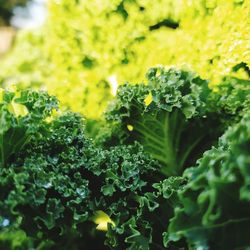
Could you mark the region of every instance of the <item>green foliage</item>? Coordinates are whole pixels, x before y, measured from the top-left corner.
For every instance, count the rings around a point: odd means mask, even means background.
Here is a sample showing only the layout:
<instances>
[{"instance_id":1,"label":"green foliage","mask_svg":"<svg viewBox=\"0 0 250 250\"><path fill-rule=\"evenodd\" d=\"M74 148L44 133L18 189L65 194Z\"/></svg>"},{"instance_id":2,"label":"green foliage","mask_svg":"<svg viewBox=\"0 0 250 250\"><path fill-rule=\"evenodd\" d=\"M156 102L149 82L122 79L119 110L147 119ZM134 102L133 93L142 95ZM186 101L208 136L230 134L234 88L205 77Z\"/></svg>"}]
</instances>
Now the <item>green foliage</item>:
<instances>
[{"instance_id":1,"label":"green foliage","mask_svg":"<svg viewBox=\"0 0 250 250\"><path fill-rule=\"evenodd\" d=\"M30 139L32 134L36 133L41 125L41 123L44 119L50 115L53 109L57 108L57 102L55 98L50 96L46 93L38 93L28 90L23 91L18 93L11 91L4 91L0 89L2 97L0 101L0 117L1 121L0 134L0 152L1 156L0 163L0 168L4 167L8 162L11 157L12 159Z\"/></svg>"},{"instance_id":2,"label":"green foliage","mask_svg":"<svg viewBox=\"0 0 250 250\"><path fill-rule=\"evenodd\" d=\"M26 104L25 98L21 98L29 110L29 116L33 116L38 118L33 128L29 141L15 151L13 157L0 168L0 232L4 235L6 230L17 233L21 230L28 235L21 247L25 248L26 240L33 247L40 249L52 249L56 246L62 249L78 249L82 247L92 246L96 249L103 249L103 240L104 235L95 230L95 226L91 219L96 211L102 210L108 213L116 224L120 227L136 213L133 203L138 203L137 199L144 196L144 192L150 190L154 181L159 180L159 165L144 152L142 146L137 143L133 145L121 145L104 150L95 146L86 136L82 118L78 115L70 113L56 117L49 122L40 118L50 110L50 104L43 102L44 94L33 92ZM1 240L2 244L9 242L5 249L15 249L13 245L16 237ZM24 117L16 117L17 122L21 122ZM155 173L155 178L151 178L151 173ZM32 119L26 123L32 125ZM21 92L21 96L25 96L25 92ZM42 115L37 117L36 111ZM36 96L35 101L31 96ZM11 129L14 124L9 124Z\"/></svg>"},{"instance_id":3,"label":"green foliage","mask_svg":"<svg viewBox=\"0 0 250 250\"><path fill-rule=\"evenodd\" d=\"M1 170L1 195L2 199L1 206L2 216L10 221L10 226L17 226L26 232L30 237L34 238L34 244L38 246L45 241L49 241L52 246L56 241L62 248L67 249L72 245L72 249L77 249L80 234L76 229L77 225L82 223L88 219L91 209L89 182L85 177L86 173L84 169L88 156L93 152L89 141L85 139L83 134L81 117L71 114L67 114L54 120L32 137L30 142L24 149L20 151L14 162Z\"/></svg>"},{"instance_id":4,"label":"green foliage","mask_svg":"<svg viewBox=\"0 0 250 250\"><path fill-rule=\"evenodd\" d=\"M37 92L29 90L17 91L13 89L6 90L0 89L0 148L1 152L0 179L0 247L5 250L28 249L98 249L158 250L163 249L217 249L243 248L250 245L247 233L250 225L249 203L250 199L249 166L250 130L249 100L250 86L246 80L226 77L216 92L208 89L208 82L189 72L172 68L152 68L147 73L148 83L144 84L131 85L127 83L120 87L116 98L107 111L105 119L100 122L93 120L85 121L81 115L76 113L56 111L59 101L44 92ZM231 128L218 140L230 124Z\"/></svg>"},{"instance_id":5,"label":"green foliage","mask_svg":"<svg viewBox=\"0 0 250 250\"><path fill-rule=\"evenodd\" d=\"M242 249L250 245L249 237L250 213L249 167L250 161L249 153L250 145L250 115L248 114L236 125L230 128L220 140L219 146L208 151L204 154L203 158L198 161L197 166L187 169L184 175L187 179L187 185L178 194L181 205L175 208L175 216L171 219L168 231L165 235L165 245L172 241L177 241L184 237L187 241L189 248L216 249Z\"/></svg>"},{"instance_id":6,"label":"green foliage","mask_svg":"<svg viewBox=\"0 0 250 250\"><path fill-rule=\"evenodd\" d=\"M181 174L184 168L195 162L201 155L204 151L210 147L222 132L222 127L215 109L213 109L209 102L212 92L209 90L207 81L200 78L191 73L174 69L154 68L147 73L148 81L147 85L142 84L134 85L125 84L118 89L117 97L110 107L105 117L108 121L113 122L112 127L113 133L105 130L99 140L107 144L117 143L113 135L117 134L118 142L127 143L134 140L138 140L152 157L160 161L163 166L162 171L166 176ZM107 137L106 142L104 137ZM120 128L113 128L115 126Z\"/></svg>"},{"instance_id":7,"label":"green foliage","mask_svg":"<svg viewBox=\"0 0 250 250\"><path fill-rule=\"evenodd\" d=\"M227 75L234 76L245 79L249 79L250 56L249 50L250 16L250 0L190 0L186 1L178 0L95 0L91 1L79 0L48 0L48 20L41 29L29 31L23 31L18 34L14 48L4 59L0 69L0 82L4 87L10 82L14 82L20 85L45 88L52 94L57 96L63 106L77 112L81 112L87 117L98 119L106 107L108 100L112 99L111 90L113 85L122 84L126 81L133 82L139 82L144 81L144 74L149 67L160 65L182 67L183 65L187 68L198 73L201 77L212 80L209 85L213 88L221 82L221 78ZM1 0L5 4L13 1Z\"/></svg>"},{"instance_id":8,"label":"green foliage","mask_svg":"<svg viewBox=\"0 0 250 250\"><path fill-rule=\"evenodd\" d=\"M32 245L31 243L24 232L19 230L20 231L6 230L2 230L0 233L0 249L7 249L20 250L24 250L31 249Z\"/></svg>"},{"instance_id":9,"label":"green foliage","mask_svg":"<svg viewBox=\"0 0 250 250\"><path fill-rule=\"evenodd\" d=\"M136 249L146 250L153 249L163 249L163 244L162 235L170 218L173 216L173 208L178 205L178 200L176 196L179 189L181 189L185 182L185 179L181 177L170 177L170 178L154 184L145 192L137 196L135 202L122 203L115 207L116 211L116 216L119 216L119 222L115 227L108 229L106 243L113 249L127 249L131 250ZM125 206L125 210L121 209Z\"/></svg>"},{"instance_id":10,"label":"green foliage","mask_svg":"<svg viewBox=\"0 0 250 250\"><path fill-rule=\"evenodd\" d=\"M220 116L224 117L225 121L229 123L233 120L237 122L241 119L244 114L250 110L250 81L233 77L225 77L221 83L217 88L216 91L213 95L214 100L213 101L218 108L219 113L220 111Z\"/></svg>"}]
</instances>

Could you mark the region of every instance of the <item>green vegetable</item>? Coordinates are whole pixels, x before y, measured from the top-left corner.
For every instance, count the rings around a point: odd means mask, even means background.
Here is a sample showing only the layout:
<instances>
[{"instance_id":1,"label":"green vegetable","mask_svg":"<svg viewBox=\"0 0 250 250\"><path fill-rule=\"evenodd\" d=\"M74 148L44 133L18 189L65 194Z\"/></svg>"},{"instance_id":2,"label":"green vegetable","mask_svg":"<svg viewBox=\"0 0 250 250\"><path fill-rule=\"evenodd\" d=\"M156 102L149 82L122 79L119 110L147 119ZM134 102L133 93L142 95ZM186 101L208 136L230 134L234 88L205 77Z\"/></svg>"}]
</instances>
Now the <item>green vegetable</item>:
<instances>
[{"instance_id":1,"label":"green vegetable","mask_svg":"<svg viewBox=\"0 0 250 250\"><path fill-rule=\"evenodd\" d=\"M208 82L188 72L174 69L154 68L148 71L148 84L131 85L127 84L119 88L117 97L106 113L106 120L99 121L83 119L81 115L69 112L55 112L58 105L57 99L44 92L5 90L0 89L0 165L0 248L5 250L30 249L101 249L153 250L166 249L243 249L250 246L248 235L250 227L250 177L248 167L250 163L249 153L250 145L249 82L234 78L225 78L219 92L212 92L208 87ZM218 140L228 126L232 127Z\"/></svg>"},{"instance_id":2,"label":"green vegetable","mask_svg":"<svg viewBox=\"0 0 250 250\"><path fill-rule=\"evenodd\" d=\"M43 120L50 115L53 109L57 108L57 102L55 98L50 96L46 93L38 93L28 90L20 92L14 92L1 90L0 109L0 168L4 167L8 162L10 158L14 158L16 153L18 153L22 148L30 139L32 134L36 132L42 124Z\"/></svg>"},{"instance_id":3,"label":"green vegetable","mask_svg":"<svg viewBox=\"0 0 250 250\"><path fill-rule=\"evenodd\" d=\"M163 243L162 236L169 221L169 220L173 215L173 208L178 204L178 200L176 196L179 189L181 189L185 182L185 179L181 177L171 177L167 179L157 183L152 184L151 187L148 185L147 191L143 193L139 193L136 195L136 199L131 200L131 199L126 202L122 201L115 206L112 206L111 209L115 209L114 217L119 218L117 221L116 227L110 227L107 233L107 238L106 243L113 249L130 249L128 250L139 249L147 250L154 249L163 249Z\"/></svg>"},{"instance_id":4,"label":"green vegetable","mask_svg":"<svg viewBox=\"0 0 250 250\"><path fill-rule=\"evenodd\" d=\"M185 238L190 249L243 249L250 245L249 235L250 223L250 174L249 170L250 162L250 114L248 113L243 118L240 123L230 128L220 140L219 146L208 151L204 155L198 162L196 166L185 171L184 175L187 179L187 183L183 190L178 193L181 205L175 208L175 216L170 220L170 224L166 233L164 241L166 246L171 242Z\"/></svg>"},{"instance_id":5,"label":"green vegetable","mask_svg":"<svg viewBox=\"0 0 250 250\"><path fill-rule=\"evenodd\" d=\"M103 245L105 234L97 230L92 217L99 211L104 211L112 220L117 227L123 227L124 220L129 220L136 212L132 204L137 202L138 197L144 196L144 192L152 187L153 180L159 180L159 164L143 151L143 147L137 143L133 145L122 145L113 147L107 150L95 146L85 135L85 130L82 117L72 113L67 113L55 118L50 122L38 120L34 125L29 141L15 152L14 160L6 162L0 169L0 234L7 230L11 232L25 232L30 246L40 249L53 249L57 246L61 249L77 249L90 246L96 249L104 249ZM43 107L43 102L28 106L30 115L35 117L36 111ZM7 246L12 249L13 241ZM107 230L113 230L109 227L112 223L107 225ZM24 118L16 117L18 122ZM152 173L155 173L155 178L151 178Z\"/></svg>"},{"instance_id":6,"label":"green vegetable","mask_svg":"<svg viewBox=\"0 0 250 250\"><path fill-rule=\"evenodd\" d=\"M198 77L191 73L174 69L156 68L151 68L147 74L148 80L148 85L139 84L133 86L126 84L118 89L117 99L112 104L106 114L106 118L111 124L113 132L101 132L103 136L99 136L106 146L118 143L129 143L137 139L144 147L147 152L155 159L160 161L163 166L161 171L167 176L182 174L183 169L194 163L202 154L204 151L213 145L218 137L222 133L223 129L218 115L209 103L211 92L208 87L208 82Z\"/></svg>"},{"instance_id":7,"label":"green vegetable","mask_svg":"<svg viewBox=\"0 0 250 250\"><path fill-rule=\"evenodd\" d=\"M223 81L219 84L215 93L213 93L213 104L217 107L220 117L222 117L226 123L231 124L239 121L242 117L250 108L250 81L233 77L224 77Z\"/></svg>"}]
</instances>

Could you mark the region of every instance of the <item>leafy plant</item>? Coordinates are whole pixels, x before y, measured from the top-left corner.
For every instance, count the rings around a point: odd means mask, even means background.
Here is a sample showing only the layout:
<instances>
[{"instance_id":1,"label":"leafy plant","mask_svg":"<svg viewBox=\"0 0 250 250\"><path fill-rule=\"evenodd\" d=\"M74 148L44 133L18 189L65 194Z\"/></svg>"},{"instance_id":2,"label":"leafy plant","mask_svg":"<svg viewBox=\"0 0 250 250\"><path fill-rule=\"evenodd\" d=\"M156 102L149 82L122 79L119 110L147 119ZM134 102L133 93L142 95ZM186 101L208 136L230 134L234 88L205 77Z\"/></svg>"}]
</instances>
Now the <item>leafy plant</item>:
<instances>
[{"instance_id":1,"label":"leafy plant","mask_svg":"<svg viewBox=\"0 0 250 250\"><path fill-rule=\"evenodd\" d=\"M169 220L173 215L174 207L178 205L177 192L185 183L185 179L181 177L171 177L165 180L152 184L151 188L137 196L133 203L122 203L115 207L116 211L114 215L119 216L119 222L116 226L108 229L106 243L113 249L126 249L130 250L137 249L146 250L153 249L155 250L164 248L162 236L169 221ZM126 210L122 210L125 205ZM175 247L173 243L171 246Z\"/></svg>"},{"instance_id":2,"label":"leafy plant","mask_svg":"<svg viewBox=\"0 0 250 250\"><path fill-rule=\"evenodd\" d=\"M218 108L219 115L224 118L225 122L229 124L233 122L239 122L242 117L245 113L249 111L250 107L250 81L248 80L241 79L234 77L230 77L228 76L223 78L222 82L220 83L213 94L213 102Z\"/></svg>"},{"instance_id":3,"label":"leafy plant","mask_svg":"<svg viewBox=\"0 0 250 250\"><path fill-rule=\"evenodd\" d=\"M124 220L128 220L136 211L133 205L137 200L139 196L143 196L145 191L150 189L153 182L159 179L159 165L144 152L142 146L137 143L133 145L121 145L104 150L95 146L85 135L85 130L82 117L72 113L68 113L54 118L50 121L40 120L33 128L30 140L17 150L14 158L3 165L0 170L0 232L4 235L5 231L14 233L25 232L27 239L23 243L39 249L52 249L56 246L62 249L77 249L91 245L96 249L104 249L103 245L105 234L98 229L111 230L112 226L122 227ZM36 110L44 109L43 95L39 96L32 106L26 105L30 110L29 114L35 116ZM100 218L96 221L92 217L99 211L105 213L110 220ZM9 237L9 248L13 249L14 242ZM17 123L24 118L17 117ZM151 173L155 173L155 178L151 178ZM101 224L96 227L93 221Z\"/></svg>"},{"instance_id":4,"label":"leafy plant","mask_svg":"<svg viewBox=\"0 0 250 250\"><path fill-rule=\"evenodd\" d=\"M250 205L249 174L249 169L250 159L249 155L250 143L250 116L248 112L238 124L230 128L220 140L219 145L206 152L203 157L199 160L196 166L186 170L184 175L187 179L187 184L178 193L181 205L175 208L175 215L170 221L167 233L165 235L165 246L168 246L169 242L176 241L185 238L189 248L216 249L243 249L250 245L249 236L250 215L249 211Z\"/></svg>"},{"instance_id":5,"label":"leafy plant","mask_svg":"<svg viewBox=\"0 0 250 250\"><path fill-rule=\"evenodd\" d=\"M17 92L0 89L0 120L1 124L0 129L0 168L4 167L8 163L9 159L19 152L22 148L30 139L32 134L34 134L39 128L43 120L50 115L53 109L57 108L57 102L55 98L50 96L46 93L38 93L28 90Z\"/></svg>"},{"instance_id":6,"label":"leafy plant","mask_svg":"<svg viewBox=\"0 0 250 250\"><path fill-rule=\"evenodd\" d=\"M116 100L113 103L106 114L106 118L111 124L111 129L115 132L103 133L107 140L100 137L106 144L119 143L128 143L137 139L144 147L147 152L155 159L159 160L163 164L162 171L166 176L181 174L184 168L195 162L205 150L209 148L223 131L219 118L209 101L212 93L208 86L208 82L188 72L174 69L154 68L147 73L148 81L148 85L140 84L131 86L127 84L119 88Z\"/></svg>"},{"instance_id":7,"label":"leafy plant","mask_svg":"<svg viewBox=\"0 0 250 250\"><path fill-rule=\"evenodd\" d=\"M73 0L49 0L48 5L48 20L41 29L20 31L17 37L14 48L4 59L0 69L0 81L3 86L7 86L9 82L14 82L23 86L42 87L48 89L50 93L57 96L63 106L76 112L80 112L89 118L98 119L106 107L108 100L112 99L117 85L126 82L140 82L145 80L144 75L148 68L160 64L168 66L173 65L179 67L184 64L204 78L211 80L210 86L214 88L221 82L221 78L228 75L249 80L250 59L249 55L250 11L250 0L215 0L211 1L199 0L182 1L162 0L155 1L145 0L99 0L93 1ZM16 2L18 0L0 0L0 6Z\"/></svg>"},{"instance_id":8,"label":"leafy plant","mask_svg":"<svg viewBox=\"0 0 250 250\"><path fill-rule=\"evenodd\" d=\"M143 250L176 249L191 249L195 248L214 249L244 248L250 245L247 234L250 222L249 205L249 176L250 121L248 96L250 92L248 81L235 78L227 77L217 90L211 91L208 87L208 82L190 72L169 68L153 68L147 73L148 84L131 85L127 84L120 87L116 98L106 113L106 119L98 123L94 120L86 120L78 113L56 111L58 104L57 99L44 92L7 90L0 89L0 137L1 141L0 190L0 247L7 250L26 249L71 249L76 250L90 247L97 250L114 249ZM228 126L232 126L228 131L218 140Z\"/></svg>"}]
</instances>

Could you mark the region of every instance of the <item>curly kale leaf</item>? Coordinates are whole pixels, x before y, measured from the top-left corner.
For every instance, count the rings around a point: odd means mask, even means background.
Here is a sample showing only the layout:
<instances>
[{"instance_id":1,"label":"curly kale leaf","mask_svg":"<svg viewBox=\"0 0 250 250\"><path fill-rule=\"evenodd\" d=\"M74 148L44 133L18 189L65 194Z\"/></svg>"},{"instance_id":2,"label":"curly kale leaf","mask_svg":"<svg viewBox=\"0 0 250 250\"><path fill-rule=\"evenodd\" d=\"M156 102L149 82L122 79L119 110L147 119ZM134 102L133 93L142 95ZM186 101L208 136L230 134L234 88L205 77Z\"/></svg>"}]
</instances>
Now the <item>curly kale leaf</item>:
<instances>
[{"instance_id":1,"label":"curly kale leaf","mask_svg":"<svg viewBox=\"0 0 250 250\"><path fill-rule=\"evenodd\" d=\"M0 249L4 249L6 250L10 249L17 250L24 250L31 249L32 247L32 243L24 232L20 230L2 230L4 231L0 231Z\"/></svg>"},{"instance_id":2,"label":"curly kale leaf","mask_svg":"<svg viewBox=\"0 0 250 250\"><path fill-rule=\"evenodd\" d=\"M98 231L92 220L93 215L98 211L103 211L112 218L117 228L124 227L127 220L131 220L137 211L133 204L139 204L138 197L143 197L145 192L151 191L153 182L159 180L159 164L148 155L140 144L115 146L104 150L93 145L92 141L86 138L82 116L71 113L67 113L55 118L45 126L41 126L37 133L33 134L28 143L17 152L15 159L0 169L0 233L6 230L20 230L26 233L31 243L32 247L44 249L52 249L57 246L61 249L77 249L90 246L96 249L106 249L103 245L105 234ZM112 230L111 225L107 224L108 230ZM1 223L8 221L8 225Z\"/></svg>"},{"instance_id":3,"label":"curly kale leaf","mask_svg":"<svg viewBox=\"0 0 250 250\"><path fill-rule=\"evenodd\" d=\"M249 235L250 223L250 174L249 170L250 162L250 115L246 114L240 122L229 129L220 140L219 146L206 152L203 157L198 161L197 166L186 170L184 174L188 180L187 184L178 194L181 205L177 206L175 210L175 215L171 220L168 231L165 235L165 244L166 246L171 242L186 238L189 248L216 249L242 249L250 245Z\"/></svg>"},{"instance_id":4,"label":"curly kale leaf","mask_svg":"<svg viewBox=\"0 0 250 250\"><path fill-rule=\"evenodd\" d=\"M56 245L62 249L78 249L78 244L84 245L87 241L91 242L91 229L93 226L91 222L87 223L94 210L89 183L92 180L88 178L86 167L89 155L95 154L91 142L85 138L84 131L84 126L81 117L77 115L68 113L55 119L40 130L33 136L28 144L17 153L15 161L5 167L0 169L0 195L1 199L0 204L0 215L1 219L10 221L8 227L20 229L33 239L34 246L36 247L43 242L50 241L50 245ZM84 223L86 224L84 231L79 230Z\"/></svg>"},{"instance_id":5,"label":"curly kale leaf","mask_svg":"<svg viewBox=\"0 0 250 250\"><path fill-rule=\"evenodd\" d=\"M95 157L91 157L89 163L89 171L95 174L94 182L90 182L91 191L93 190L97 208L106 212L111 217L115 224L115 227L108 227L107 238L106 243L113 249L146 249L150 242L152 229L150 222L140 218L138 210L142 210L142 206L152 206L152 210L156 204L153 197L147 197L146 193L153 190L153 183L160 178L159 170L161 166L147 154L139 143L131 145L122 145L112 147L107 150L99 150ZM149 202L143 201L143 198Z\"/></svg>"},{"instance_id":6,"label":"curly kale leaf","mask_svg":"<svg viewBox=\"0 0 250 250\"><path fill-rule=\"evenodd\" d=\"M103 140L108 146L119 143L130 143L136 139L143 145L145 150L155 159L162 163L162 173L168 176L181 174L184 168L195 162L202 154L206 150L213 145L223 130L218 117L209 103L211 92L208 87L208 82L190 73L176 69L154 68L148 71L148 85L139 84L133 85L126 84L120 87L118 91L117 98L111 105L106 114L106 118L114 127L110 133L106 132L107 140Z\"/></svg>"},{"instance_id":7,"label":"curly kale leaf","mask_svg":"<svg viewBox=\"0 0 250 250\"><path fill-rule=\"evenodd\" d=\"M228 123L238 122L242 117L250 108L250 81L233 77L226 76L222 81L217 87L216 91L212 94L213 102L217 107L221 117L224 118L225 122Z\"/></svg>"},{"instance_id":8,"label":"curly kale leaf","mask_svg":"<svg viewBox=\"0 0 250 250\"><path fill-rule=\"evenodd\" d=\"M131 250L136 249L140 250L159 249L164 249L162 236L169 222L169 219L173 216L174 208L178 203L177 191L180 190L185 183L185 179L182 177L171 177L168 179L152 184L150 192L138 193L133 201L125 200L116 203L115 207L113 203L111 210L118 211L120 212L113 213L113 218L116 218L116 227L110 227L107 233L107 238L106 243L113 249L126 249Z\"/></svg>"},{"instance_id":9,"label":"curly kale leaf","mask_svg":"<svg viewBox=\"0 0 250 250\"><path fill-rule=\"evenodd\" d=\"M30 140L32 135L37 132L44 123L44 119L49 116L50 116L52 111L57 108L57 100L53 97L44 92L37 92L29 90L25 90L17 93L8 91L4 91L3 89L0 89L0 135L0 168L4 167L8 162L11 157L14 158L14 155Z\"/></svg>"},{"instance_id":10,"label":"curly kale leaf","mask_svg":"<svg viewBox=\"0 0 250 250\"><path fill-rule=\"evenodd\" d=\"M150 156L144 151L142 146L137 143L133 145L128 145L114 146L107 150L99 150L99 153L92 157L89 161L89 170L96 175L101 177L104 181L104 182L101 188L101 195L112 197L116 192L120 192L120 195L123 196L123 193L130 192L135 192L140 191L146 186L148 182L151 183L155 180L157 180L157 171L159 171L159 165L156 161L152 160ZM155 172L155 177L147 175L151 172Z\"/></svg>"}]
</instances>

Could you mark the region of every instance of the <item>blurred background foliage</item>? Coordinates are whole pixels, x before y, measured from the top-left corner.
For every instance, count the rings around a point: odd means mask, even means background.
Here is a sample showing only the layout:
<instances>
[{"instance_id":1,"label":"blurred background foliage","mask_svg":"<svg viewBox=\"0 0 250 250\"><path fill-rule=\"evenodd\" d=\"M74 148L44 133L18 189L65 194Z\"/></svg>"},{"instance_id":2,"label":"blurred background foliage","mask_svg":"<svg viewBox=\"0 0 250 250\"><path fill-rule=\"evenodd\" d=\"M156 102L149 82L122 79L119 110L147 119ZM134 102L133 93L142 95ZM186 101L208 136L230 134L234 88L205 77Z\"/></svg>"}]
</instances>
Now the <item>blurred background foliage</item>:
<instances>
[{"instance_id":1,"label":"blurred background foliage","mask_svg":"<svg viewBox=\"0 0 250 250\"><path fill-rule=\"evenodd\" d=\"M61 102L62 106L84 114L89 118L98 118L116 91L117 85L127 81L136 83L144 81L144 74L150 66L161 65L182 67L196 72L202 77L210 79L210 85L215 91L223 76L232 76L244 79L249 79L250 53L250 0L159 0L155 1L147 0L49 0L48 5L48 17L46 22L41 28L34 30L22 30L17 36L14 48L1 60L0 77L0 82L3 87L15 83L23 87L31 86L37 88L47 89L49 93L57 96Z\"/></svg>"},{"instance_id":2,"label":"blurred background foliage","mask_svg":"<svg viewBox=\"0 0 250 250\"><path fill-rule=\"evenodd\" d=\"M13 9L18 6L23 6L29 1L27 0L0 0L0 26L7 25L11 24L10 23L11 18L13 15Z\"/></svg>"}]
</instances>

